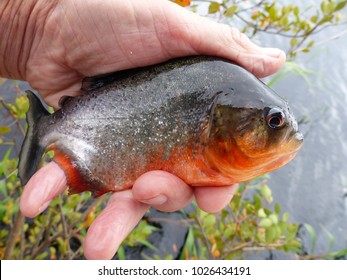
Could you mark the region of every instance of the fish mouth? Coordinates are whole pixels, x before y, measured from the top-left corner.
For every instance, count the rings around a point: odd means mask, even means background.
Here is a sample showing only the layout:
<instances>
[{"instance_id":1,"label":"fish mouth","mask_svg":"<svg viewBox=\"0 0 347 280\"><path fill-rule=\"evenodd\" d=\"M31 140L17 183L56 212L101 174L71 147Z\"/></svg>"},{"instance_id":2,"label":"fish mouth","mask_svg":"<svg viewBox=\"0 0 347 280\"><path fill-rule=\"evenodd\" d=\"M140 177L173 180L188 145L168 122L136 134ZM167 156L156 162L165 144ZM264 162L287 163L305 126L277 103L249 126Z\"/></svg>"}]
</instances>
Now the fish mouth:
<instances>
[{"instance_id":1,"label":"fish mouth","mask_svg":"<svg viewBox=\"0 0 347 280\"><path fill-rule=\"evenodd\" d=\"M302 133L298 131L295 131L291 137L290 137L285 149L284 150L283 155L288 155L295 154L300 150L302 146L304 141L304 137Z\"/></svg>"},{"instance_id":2,"label":"fish mouth","mask_svg":"<svg viewBox=\"0 0 347 280\"><path fill-rule=\"evenodd\" d=\"M304 138L303 134L301 132L297 131L294 136L294 137L296 140L297 141L301 143L303 142Z\"/></svg>"},{"instance_id":3,"label":"fish mouth","mask_svg":"<svg viewBox=\"0 0 347 280\"><path fill-rule=\"evenodd\" d=\"M265 164L265 165L261 167L264 171L269 172L273 170L275 170L281 167L291 161L296 155L301 148L303 144L304 140L304 137L302 133L298 131L295 131L292 136L288 140L287 144L283 151L275 153L277 157L273 162L269 162Z\"/></svg>"},{"instance_id":4,"label":"fish mouth","mask_svg":"<svg viewBox=\"0 0 347 280\"><path fill-rule=\"evenodd\" d=\"M296 142L297 146L298 144L298 148L299 150L302 145L304 140L304 137L302 133L298 131L297 131L292 138L292 141Z\"/></svg>"},{"instance_id":5,"label":"fish mouth","mask_svg":"<svg viewBox=\"0 0 347 280\"><path fill-rule=\"evenodd\" d=\"M274 154L275 157L278 156L278 158L286 158L284 157L292 158L296 155L301 148L303 144L304 140L304 137L302 133L298 131L296 131L290 136L292 137L287 138L287 143L282 146L281 149L282 150L277 150Z\"/></svg>"}]
</instances>

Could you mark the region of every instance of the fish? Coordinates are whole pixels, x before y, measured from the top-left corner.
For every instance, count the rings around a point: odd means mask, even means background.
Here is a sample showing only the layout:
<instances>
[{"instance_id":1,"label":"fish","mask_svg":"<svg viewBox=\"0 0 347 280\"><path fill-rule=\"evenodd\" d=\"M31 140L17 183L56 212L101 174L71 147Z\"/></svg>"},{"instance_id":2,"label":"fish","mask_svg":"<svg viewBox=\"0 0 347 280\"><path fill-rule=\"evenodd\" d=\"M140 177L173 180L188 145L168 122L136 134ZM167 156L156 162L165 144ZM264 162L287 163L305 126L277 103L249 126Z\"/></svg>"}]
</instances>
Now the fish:
<instances>
[{"instance_id":1,"label":"fish","mask_svg":"<svg viewBox=\"0 0 347 280\"><path fill-rule=\"evenodd\" d=\"M81 95L74 97L63 97L60 101L60 109L51 114L46 109L45 105L32 91L27 91L30 107L27 113L28 130L21 149L18 170L23 187L36 171L43 155L48 151L54 151L54 160L65 173L71 195L89 190L95 198L107 193L131 188L136 179L143 174L152 170L162 170L174 174L192 187L212 187L225 186L250 180L281 167L293 159L303 144L303 136L298 129L298 125L287 102L255 76L234 62L222 58L209 56L193 56L173 59L156 65L131 69L85 78L82 82Z\"/></svg>"}]
</instances>

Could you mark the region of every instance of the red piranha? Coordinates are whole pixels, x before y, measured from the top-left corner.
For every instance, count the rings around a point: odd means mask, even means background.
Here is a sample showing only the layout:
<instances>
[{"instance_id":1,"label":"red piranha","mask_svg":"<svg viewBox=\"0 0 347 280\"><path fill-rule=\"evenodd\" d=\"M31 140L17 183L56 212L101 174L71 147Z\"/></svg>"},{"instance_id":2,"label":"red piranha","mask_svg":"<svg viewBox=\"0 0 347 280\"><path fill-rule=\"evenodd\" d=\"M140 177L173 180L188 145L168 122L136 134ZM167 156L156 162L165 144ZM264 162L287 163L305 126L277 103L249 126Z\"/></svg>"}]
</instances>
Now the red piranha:
<instances>
[{"instance_id":1,"label":"red piranha","mask_svg":"<svg viewBox=\"0 0 347 280\"><path fill-rule=\"evenodd\" d=\"M230 62L216 57L197 56L177 59L153 66L130 70L84 79L82 87L83 94L73 98L66 98L61 101L61 109L50 115L36 96L28 91L30 108L27 114L28 130L20 155L19 176L24 186L36 170L44 152L52 149L55 153L54 161L65 171L71 194L90 190L95 197L106 193L130 188L140 175L151 170L165 170L179 177L191 186L223 186L247 180L281 167L292 159L302 145L303 139L288 104L273 91L254 76L239 66Z\"/></svg>"}]
</instances>

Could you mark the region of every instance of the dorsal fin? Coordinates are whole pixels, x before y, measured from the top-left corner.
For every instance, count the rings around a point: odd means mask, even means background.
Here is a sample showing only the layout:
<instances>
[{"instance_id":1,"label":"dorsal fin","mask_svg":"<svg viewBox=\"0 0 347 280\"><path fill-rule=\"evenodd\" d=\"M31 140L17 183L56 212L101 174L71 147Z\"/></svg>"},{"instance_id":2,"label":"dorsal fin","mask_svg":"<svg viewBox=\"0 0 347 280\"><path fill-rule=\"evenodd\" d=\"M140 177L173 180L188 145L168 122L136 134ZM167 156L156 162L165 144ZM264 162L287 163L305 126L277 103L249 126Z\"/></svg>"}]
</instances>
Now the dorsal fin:
<instances>
[{"instance_id":1,"label":"dorsal fin","mask_svg":"<svg viewBox=\"0 0 347 280\"><path fill-rule=\"evenodd\" d=\"M98 75L90 77L85 77L82 81L81 91L89 91L98 89L118 80L128 77L129 77L147 68L148 67L141 67L139 68L129 69Z\"/></svg>"}]
</instances>

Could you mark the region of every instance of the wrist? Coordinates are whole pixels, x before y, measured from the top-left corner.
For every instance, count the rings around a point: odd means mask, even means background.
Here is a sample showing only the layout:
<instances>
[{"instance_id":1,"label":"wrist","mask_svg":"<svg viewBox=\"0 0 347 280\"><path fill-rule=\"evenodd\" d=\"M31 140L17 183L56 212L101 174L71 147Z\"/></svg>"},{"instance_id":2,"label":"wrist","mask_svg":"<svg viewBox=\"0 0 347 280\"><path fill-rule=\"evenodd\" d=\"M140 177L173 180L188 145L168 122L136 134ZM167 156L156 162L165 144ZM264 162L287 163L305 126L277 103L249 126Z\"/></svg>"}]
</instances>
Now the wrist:
<instances>
[{"instance_id":1,"label":"wrist","mask_svg":"<svg viewBox=\"0 0 347 280\"><path fill-rule=\"evenodd\" d=\"M49 14L56 1L30 0L2 0L0 3L0 57L3 57L0 61L0 76L15 79L25 80L26 73L26 65L36 40L37 42L42 35L45 20Z\"/></svg>"}]
</instances>

